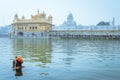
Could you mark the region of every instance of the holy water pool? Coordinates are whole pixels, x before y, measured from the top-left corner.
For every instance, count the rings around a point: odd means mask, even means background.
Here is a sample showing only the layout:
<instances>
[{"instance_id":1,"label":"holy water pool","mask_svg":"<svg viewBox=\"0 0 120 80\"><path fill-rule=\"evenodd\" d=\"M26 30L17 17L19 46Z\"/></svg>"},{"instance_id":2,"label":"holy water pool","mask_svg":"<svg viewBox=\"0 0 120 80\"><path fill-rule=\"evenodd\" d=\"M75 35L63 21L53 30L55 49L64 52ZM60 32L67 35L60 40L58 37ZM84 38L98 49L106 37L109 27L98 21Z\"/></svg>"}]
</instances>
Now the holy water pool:
<instances>
[{"instance_id":1,"label":"holy water pool","mask_svg":"<svg viewBox=\"0 0 120 80\"><path fill-rule=\"evenodd\" d=\"M14 39L4 38L0 38L0 72L0 80L48 80L119 80L120 78L120 40L116 39L68 39ZM12 61L15 57L16 55L20 55L24 60L23 66L25 66L22 70L23 75L21 76L15 76L16 72L12 70Z\"/></svg>"}]
</instances>

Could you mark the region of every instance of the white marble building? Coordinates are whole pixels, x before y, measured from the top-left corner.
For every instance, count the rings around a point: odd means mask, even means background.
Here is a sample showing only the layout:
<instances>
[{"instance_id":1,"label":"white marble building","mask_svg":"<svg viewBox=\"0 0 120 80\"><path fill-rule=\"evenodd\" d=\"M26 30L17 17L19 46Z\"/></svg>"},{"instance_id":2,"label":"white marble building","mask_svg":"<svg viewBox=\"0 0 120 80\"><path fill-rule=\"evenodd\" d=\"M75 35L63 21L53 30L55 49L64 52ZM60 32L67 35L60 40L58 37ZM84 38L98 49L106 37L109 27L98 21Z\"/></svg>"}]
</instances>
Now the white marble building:
<instances>
[{"instance_id":1,"label":"white marble building","mask_svg":"<svg viewBox=\"0 0 120 80\"><path fill-rule=\"evenodd\" d=\"M110 23L112 23L111 26L109 22L104 22L108 24L106 25L102 25L104 24L100 25L86 26L81 25L77 25L75 21L74 20L72 13L71 13L67 16L67 20L62 24L58 26L54 26L52 27L52 31L50 35L54 37L54 36L57 37L55 36L60 37L65 37L63 38L70 37L76 37L74 38L83 37L101 37L116 38L120 38L120 26L116 26L115 24L115 20L113 19L114 20Z\"/></svg>"},{"instance_id":2,"label":"white marble building","mask_svg":"<svg viewBox=\"0 0 120 80\"><path fill-rule=\"evenodd\" d=\"M63 24L62 24L58 26L53 26L52 30L77 30L78 28L78 27L75 21L74 20L72 13L70 13L67 18L67 21L64 21Z\"/></svg>"},{"instance_id":3,"label":"white marble building","mask_svg":"<svg viewBox=\"0 0 120 80\"><path fill-rule=\"evenodd\" d=\"M71 13L67 16L67 20L63 22L64 23L58 26L53 26L52 28L53 32L55 30L68 30L66 31L73 30L120 30L120 26L115 26L114 23L115 23L114 18L111 25L109 26L104 26L106 25L100 26L95 26L97 25L89 26L77 25L75 21L74 20L72 13Z\"/></svg>"}]
</instances>

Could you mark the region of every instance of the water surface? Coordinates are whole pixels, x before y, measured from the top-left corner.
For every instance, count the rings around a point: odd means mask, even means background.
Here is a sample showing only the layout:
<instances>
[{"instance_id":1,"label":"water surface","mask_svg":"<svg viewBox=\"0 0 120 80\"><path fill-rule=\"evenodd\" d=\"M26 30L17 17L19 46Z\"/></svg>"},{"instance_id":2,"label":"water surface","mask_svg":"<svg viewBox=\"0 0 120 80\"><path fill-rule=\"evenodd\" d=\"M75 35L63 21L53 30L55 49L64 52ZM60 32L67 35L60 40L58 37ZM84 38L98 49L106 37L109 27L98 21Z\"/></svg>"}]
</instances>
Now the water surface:
<instances>
[{"instance_id":1,"label":"water surface","mask_svg":"<svg viewBox=\"0 0 120 80\"><path fill-rule=\"evenodd\" d=\"M120 40L106 39L14 39L4 38L0 38L0 72L0 80L48 80L119 80L120 78ZM16 71L13 71L12 66L12 61L16 55L19 55L23 57L24 61L23 66L25 66L22 70L23 75L21 76L15 76Z\"/></svg>"}]
</instances>

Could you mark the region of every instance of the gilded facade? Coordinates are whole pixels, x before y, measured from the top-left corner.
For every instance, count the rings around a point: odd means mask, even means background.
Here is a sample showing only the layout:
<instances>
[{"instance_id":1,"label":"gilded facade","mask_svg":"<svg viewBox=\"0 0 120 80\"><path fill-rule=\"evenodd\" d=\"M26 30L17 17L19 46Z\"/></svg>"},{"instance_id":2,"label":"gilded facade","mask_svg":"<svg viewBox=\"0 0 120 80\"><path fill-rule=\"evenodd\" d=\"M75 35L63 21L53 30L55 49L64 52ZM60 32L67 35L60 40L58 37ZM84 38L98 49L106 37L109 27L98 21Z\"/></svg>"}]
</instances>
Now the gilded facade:
<instances>
[{"instance_id":1,"label":"gilded facade","mask_svg":"<svg viewBox=\"0 0 120 80\"><path fill-rule=\"evenodd\" d=\"M37 14L33 15L31 15L31 19L26 19L23 15L22 18L19 18L17 14L15 14L14 19L12 25L13 26L12 29L13 30L12 35L14 37L19 37L17 36L22 37L43 37L41 36L47 37L48 36L50 31L52 31L52 17L50 14L47 18L46 15L43 11L41 14L38 10Z\"/></svg>"}]
</instances>

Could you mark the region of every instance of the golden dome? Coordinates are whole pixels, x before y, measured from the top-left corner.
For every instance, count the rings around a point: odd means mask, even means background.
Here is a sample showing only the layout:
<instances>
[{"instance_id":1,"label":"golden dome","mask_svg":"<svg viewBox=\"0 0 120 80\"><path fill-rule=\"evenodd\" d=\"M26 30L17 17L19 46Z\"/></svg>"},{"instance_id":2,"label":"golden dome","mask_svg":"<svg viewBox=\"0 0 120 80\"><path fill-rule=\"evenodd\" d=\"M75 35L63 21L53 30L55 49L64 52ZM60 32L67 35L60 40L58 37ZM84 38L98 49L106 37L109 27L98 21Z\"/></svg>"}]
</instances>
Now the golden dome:
<instances>
[{"instance_id":1,"label":"golden dome","mask_svg":"<svg viewBox=\"0 0 120 80\"><path fill-rule=\"evenodd\" d=\"M22 19L25 19L24 15L23 17L22 15Z\"/></svg>"},{"instance_id":2,"label":"golden dome","mask_svg":"<svg viewBox=\"0 0 120 80\"><path fill-rule=\"evenodd\" d=\"M50 16L49 14L48 18L52 18L51 14Z\"/></svg>"}]
</instances>

